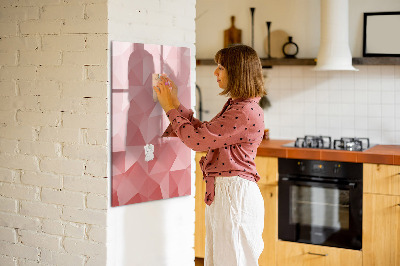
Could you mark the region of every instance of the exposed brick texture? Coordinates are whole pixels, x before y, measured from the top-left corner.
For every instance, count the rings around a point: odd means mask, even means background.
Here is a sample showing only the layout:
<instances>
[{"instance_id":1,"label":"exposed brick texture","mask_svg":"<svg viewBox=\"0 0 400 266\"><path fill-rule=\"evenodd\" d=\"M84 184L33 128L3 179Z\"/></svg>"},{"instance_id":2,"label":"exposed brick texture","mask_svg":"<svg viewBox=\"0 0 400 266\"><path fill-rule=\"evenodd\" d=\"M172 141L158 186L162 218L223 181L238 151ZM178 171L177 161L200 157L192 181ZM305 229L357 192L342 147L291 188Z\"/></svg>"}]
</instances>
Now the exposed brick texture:
<instances>
[{"instance_id":1,"label":"exposed brick texture","mask_svg":"<svg viewBox=\"0 0 400 266\"><path fill-rule=\"evenodd\" d=\"M0 216L0 265L92 265L94 261L99 265L106 265L106 251L105 240L108 185L105 171L92 168L99 164L107 165L107 98L108 40L107 19L108 13L106 0L82 0L76 1L54 0L1 0L0 5Z\"/></svg>"}]
</instances>

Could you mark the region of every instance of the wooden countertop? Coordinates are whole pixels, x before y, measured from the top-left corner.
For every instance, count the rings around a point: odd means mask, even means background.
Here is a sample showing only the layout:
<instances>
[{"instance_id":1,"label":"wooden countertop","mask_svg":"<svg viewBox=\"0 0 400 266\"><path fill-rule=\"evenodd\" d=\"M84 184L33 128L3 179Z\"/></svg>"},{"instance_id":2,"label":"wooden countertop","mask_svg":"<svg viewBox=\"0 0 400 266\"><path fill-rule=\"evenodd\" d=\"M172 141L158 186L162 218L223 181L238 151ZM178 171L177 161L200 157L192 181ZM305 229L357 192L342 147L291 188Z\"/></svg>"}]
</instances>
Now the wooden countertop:
<instances>
[{"instance_id":1,"label":"wooden countertop","mask_svg":"<svg viewBox=\"0 0 400 266\"><path fill-rule=\"evenodd\" d=\"M396 165L400 165L400 145L376 145L369 149L362 152L352 151L330 150L306 148L302 148L282 147L283 144L294 142L294 140L263 140L257 151L257 156L263 156L283 158L318 160L347 162L370 163Z\"/></svg>"}]
</instances>

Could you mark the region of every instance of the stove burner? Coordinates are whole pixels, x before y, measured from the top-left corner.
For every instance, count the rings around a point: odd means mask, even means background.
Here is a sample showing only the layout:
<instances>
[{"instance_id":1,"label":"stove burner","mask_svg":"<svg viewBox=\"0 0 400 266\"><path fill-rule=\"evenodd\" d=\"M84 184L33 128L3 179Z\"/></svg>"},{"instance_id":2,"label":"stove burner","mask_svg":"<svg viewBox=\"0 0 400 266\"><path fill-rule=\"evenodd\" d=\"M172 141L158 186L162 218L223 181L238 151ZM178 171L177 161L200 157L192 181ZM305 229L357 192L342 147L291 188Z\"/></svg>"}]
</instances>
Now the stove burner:
<instances>
[{"instance_id":1,"label":"stove burner","mask_svg":"<svg viewBox=\"0 0 400 266\"><path fill-rule=\"evenodd\" d=\"M334 140L334 143L333 148L336 149L354 151L362 151L369 148L370 146L369 139L367 138L342 138L339 140Z\"/></svg>"},{"instance_id":2,"label":"stove burner","mask_svg":"<svg viewBox=\"0 0 400 266\"><path fill-rule=\"evenodd\" d=\"M315 136L307 135L303 138L297 138L295 143L294 145L295 147L314 148L318 148L329 149L331 146L331 137L325 136Z\"/></svg>"},{"instance_id":3,"label":"stove burner","mask_svg":"<svg viewBox=\"0 0 400 266\"><path fill-rule=\"evenodd\" d=\"M363 151L371 147L370 143L368 138L355 138L343 137L332 142L331 137L327 136L322 136L318 135L314 136L310 135L306 135L305 137L298 137L295 142L293 142L283 145L287 147L308 148L326 149L330 149L350 151Z\"/></svg>"}]
</instances>

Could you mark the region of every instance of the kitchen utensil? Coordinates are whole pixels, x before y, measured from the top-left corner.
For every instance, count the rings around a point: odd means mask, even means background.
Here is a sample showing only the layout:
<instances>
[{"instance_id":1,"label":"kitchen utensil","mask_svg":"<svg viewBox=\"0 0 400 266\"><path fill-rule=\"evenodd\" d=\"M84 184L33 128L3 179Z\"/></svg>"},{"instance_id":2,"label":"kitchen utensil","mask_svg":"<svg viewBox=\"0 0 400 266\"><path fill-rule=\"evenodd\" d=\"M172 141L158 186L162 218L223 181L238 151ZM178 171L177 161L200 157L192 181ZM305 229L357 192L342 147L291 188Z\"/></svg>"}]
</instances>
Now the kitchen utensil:
<instances>
[{"instance_id":1,"label":"kitchen utensil","mask_svg":"<svg viewBox=\"0 0 400 266\"><path fill-rule=\"evenodd\" d=\"M235 22L235 16L231 16L231 27L228 29L224 31L224 48L231 46L233 44L241 43L242 30L236 28L234 24Z\"/></svg>"},{"instance_id":2,"label":"kitchen utensil","mask_svg":"<svg viewBox=\"0 0 400 266\"><path fill-rule=\"evenodd\" d=\"M270 40L270 31L271 21L268 21L266 22L268 35L267 34L268 46L268 58L271 58L271 51L270 47L271 49Z\"/></svg>"},{"instance_id":3,"label":"kitchen utensil","mask_svg":"<svg viewBox=\"0 0 400 266\"><path fill-rule=\"evenodd\" d=\"M252 48L254 48L254 15L255 9L253 6L251 9L250 7L251 15L252 31Z\"/></svg>"}]
</instances>

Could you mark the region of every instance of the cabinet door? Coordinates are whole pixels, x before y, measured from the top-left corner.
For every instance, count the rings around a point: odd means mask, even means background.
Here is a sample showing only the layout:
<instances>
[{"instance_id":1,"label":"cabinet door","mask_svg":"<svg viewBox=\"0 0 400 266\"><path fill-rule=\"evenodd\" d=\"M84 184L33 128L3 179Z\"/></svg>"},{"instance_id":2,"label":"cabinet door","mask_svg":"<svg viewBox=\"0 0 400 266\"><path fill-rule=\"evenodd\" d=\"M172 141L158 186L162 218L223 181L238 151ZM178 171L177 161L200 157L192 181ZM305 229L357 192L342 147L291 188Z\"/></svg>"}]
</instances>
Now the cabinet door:
<instances>
[{"instance_id":1,"label":"cabinet door","mask_svg":"<svg viewBox=\"0 0 400 266\"><path fill-rule=\"evenodd\" d=\"M392 195L400 195L400 166L393 165L373 164L363 164L363 187L364 193L374 193Z\"/></svg>"},{"instance_id":2,"label":"cabinet door","mask_svg":"<svg viewBox=\"0 0 400 266\"><path fill-rule=\"evenodd\" d=\"M196 189L195 194L195 257L204 258L205 254L205 205L204 200L205 190L205 183L203 180L203 174L199 166L199 161L201 157L206 155L206 153L198 152L195 154L196 167L195 176L196 174L195 186Z\"/></svg>"},{"instance_id":3,"label":"cabinet door","mask_svg":"<svg viewBox=\"0 0 400 266\"><path fill-rule=\"evenodd\" d=\"M278 241L277 248L277 265L280 266L347 266L362 266L362 251L337 248L306 244L283 241Z\"/></svg>"},{"instance_id":4,"label":"cabinet door","mask_svg":"<svg viewBox=\"0 0 400 266\"><path fill-rule=\"evenodd\" d=\"M255 160L256 168L258 173L261 177L259 181L258 180L258 184L269 185L277 185L278 183L278 158L260 156L256 156Z\"/></svg>"},{"instance_id":5,"label":"cabinet door","mask_svg":"<svg viewBox=\"0 0 400 266\"><path fill-rule=\"evenodd\" d=\"M277 219L278 187L276 186L270 186L258 184L264 200L264 207L265 211L264 220L264 228L263 233L264 249L259 259L259 266L267 266L276 265L276 260L275 256L276 252L277 234Z\"/></svg>"},{"instance_id":6,"label":"cabinet door","mask_svg":"<svg viewBox=\"0 0 400 266\"><path fill-rule=\"evenodd\" d=\"M400 266L400 196L395 196L371 194L364 194L363 199L363 265L379 266L381 265Z\"/></svg>"}]
</instances>

